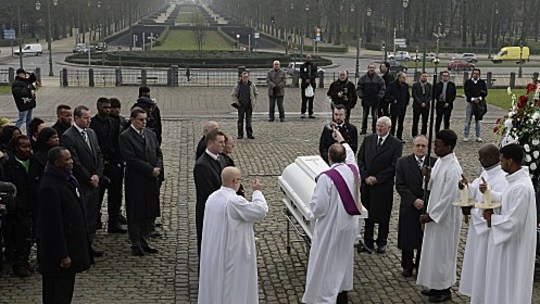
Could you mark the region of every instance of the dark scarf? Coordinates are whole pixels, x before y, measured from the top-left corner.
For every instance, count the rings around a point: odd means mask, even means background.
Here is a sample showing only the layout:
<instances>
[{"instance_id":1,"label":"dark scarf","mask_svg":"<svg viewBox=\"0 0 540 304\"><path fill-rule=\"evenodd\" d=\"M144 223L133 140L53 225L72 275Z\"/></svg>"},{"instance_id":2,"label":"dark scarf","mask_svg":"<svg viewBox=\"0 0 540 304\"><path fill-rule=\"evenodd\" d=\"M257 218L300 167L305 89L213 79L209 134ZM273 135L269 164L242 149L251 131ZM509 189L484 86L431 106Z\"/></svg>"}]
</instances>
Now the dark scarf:
<instances>
[{"instance_id":1,"label":"dark scarf","mask_svg":"<svg viewBox=\"0 0 540 304\"><path fill-rule=\"evenodd\" d=\"M70 183L75 189L77 193L78 199L82 207L84 213L86 216L86 204L83 193L82 189L76 178L73 176L72 172L60 169L54 166L47 163L46 168L45 166L44 174L47 174L58 177Z\"/></svg>"}]
</instances>

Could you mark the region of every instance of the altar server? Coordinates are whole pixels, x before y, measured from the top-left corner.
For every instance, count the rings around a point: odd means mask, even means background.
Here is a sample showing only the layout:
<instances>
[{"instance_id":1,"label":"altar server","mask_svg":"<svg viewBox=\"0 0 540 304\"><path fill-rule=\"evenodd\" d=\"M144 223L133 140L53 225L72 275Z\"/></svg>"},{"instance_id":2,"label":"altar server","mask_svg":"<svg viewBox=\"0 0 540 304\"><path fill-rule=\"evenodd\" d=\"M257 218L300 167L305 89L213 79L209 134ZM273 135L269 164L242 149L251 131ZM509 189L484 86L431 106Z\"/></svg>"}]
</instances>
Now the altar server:
<instances>
[{"instance_id":1,"label":"altar server","mask_svg":"<svg viewBox=\"0 0 540 304\"><path fill-rule=\"evenodd\" d=\"M338 142L331 145L328 151L328 158L331 169L326 172L333 171L341 178L341 192L334 177L328 173L322 174L318 177L313 196L309 205L313 214L314 228L307 272L306 287L302 300L303 303L348 303L347 291L352 290L353 286L354 252L354 245L358 232L358 217L350 214L342 199L343 191L349 191L349 196L357 201L359 180L359 172L352 149L344 140L338 130L334 129L333 133L334 139Z\"/></svg>"},{"instance_id":2,"label":"altar server","mask_svg":"<svg viewBox=\"0 0 540 304\"><path fill-rule=\"evenodd\" d=\"M497 304L520 303L531 303L532 295L535 260L536 236L536 216L535 193L527 167L520 167L524 156L523 148L515 144L511 144L501 148L501 168L508 173L506 177L509 185L503 192L500 211L486 210L483 214L487 221L491 220L491 231L488 246L486 279L485 298L484 303Z\"/></svg>"},{"instance_id":3,"label":"altar server","mask_svg":"<svg viewBox=\"0 0 540 304\"><path fill-rule=\"evenodd\" d=\"M486 260L487 247L490 229L488 228L481 209L474 208L470 211L471 219L469 225L462 269L459 292L471 297L471 304L480 304L484 303ZM464 176L460 184L460 190L467 184L469 197L479 202L483 202L483 194L488 183L492 200L500 202L501 193L506 188L508 184L505 177L506 173L502 169L499 160L499 149L493 144L486 144L478 150L480 164L483 168L481 175L470 184ZM465 211L464 214L469 215Z\"/></svg>"},{"instance_id":4,"label":"altar server","mask_svg":"<svg viewBox=\"0 0 540 304\"><path fill-rule=\"evenodd\" d=\"M257 266L253 223L264 219L268 211L267 203L261 191L262 185L258 179L252 180L253 196L253 202L249 202L243 197L236 194L240 186L241 180L241 171L234 167L227 167L221 172L222 187L209 196L205 208L202 244L200 260L200 267L198 304L255 304L259 302L258 295Z\"/></svg>"}]
</instances>

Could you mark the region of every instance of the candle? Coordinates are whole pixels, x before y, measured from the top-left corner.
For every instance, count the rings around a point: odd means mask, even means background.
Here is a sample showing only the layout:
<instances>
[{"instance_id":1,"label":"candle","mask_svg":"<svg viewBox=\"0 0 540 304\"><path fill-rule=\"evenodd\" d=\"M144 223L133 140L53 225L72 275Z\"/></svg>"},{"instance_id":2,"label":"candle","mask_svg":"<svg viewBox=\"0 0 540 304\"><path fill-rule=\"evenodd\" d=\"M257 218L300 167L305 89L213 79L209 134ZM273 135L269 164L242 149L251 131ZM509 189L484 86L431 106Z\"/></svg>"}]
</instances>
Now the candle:
<instances>
[{"instance_id":1,"label":"candle","mask_svg":"<svg viewBox=\"0 0 540 304\"><path fill-rule=\"evenodd\" d=\"M484 203L486 205L491 205L491 193L489 188L487 188L483 195Z\"/></svg>"},{"instance_id":2,"label":"candle","mask_svg":"<svg viewBox=\"0 0 540 304\"><path fill-rule=\"evenodd\" d=\"M464 202L464 204L468 203L468 187L466 186L462 189L461 190L461 200L463 204Z\"/></svg>"}]
</instances>

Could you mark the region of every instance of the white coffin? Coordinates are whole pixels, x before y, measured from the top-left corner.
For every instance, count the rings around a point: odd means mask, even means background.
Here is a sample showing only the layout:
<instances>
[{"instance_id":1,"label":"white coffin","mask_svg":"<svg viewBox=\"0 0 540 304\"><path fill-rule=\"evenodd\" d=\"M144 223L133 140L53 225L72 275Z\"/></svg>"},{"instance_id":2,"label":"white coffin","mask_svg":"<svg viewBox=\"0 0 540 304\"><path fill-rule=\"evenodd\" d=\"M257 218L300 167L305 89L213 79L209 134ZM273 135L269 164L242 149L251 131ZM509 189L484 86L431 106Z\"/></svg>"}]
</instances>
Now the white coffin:
<instances>
[{"instance_id":1,"label":"white coffin","mask_svg":"<svg viewBox=\"0 0 540 304\"><path fill-rule=\"evenodd\" d=\"M328 165L319 155L314 156L300 156L296 158L295 162L289 165L283 170L282 175L278 177L278 183L285 195L283 201L287 208L310 239L312 238L311 228L310 220L314 217L309 207L309 203L312 197L316 185L315 178L321 173L329 169ZM367 218L369 212L363 207L359 218Z\"/></svg>"}]
</instances>

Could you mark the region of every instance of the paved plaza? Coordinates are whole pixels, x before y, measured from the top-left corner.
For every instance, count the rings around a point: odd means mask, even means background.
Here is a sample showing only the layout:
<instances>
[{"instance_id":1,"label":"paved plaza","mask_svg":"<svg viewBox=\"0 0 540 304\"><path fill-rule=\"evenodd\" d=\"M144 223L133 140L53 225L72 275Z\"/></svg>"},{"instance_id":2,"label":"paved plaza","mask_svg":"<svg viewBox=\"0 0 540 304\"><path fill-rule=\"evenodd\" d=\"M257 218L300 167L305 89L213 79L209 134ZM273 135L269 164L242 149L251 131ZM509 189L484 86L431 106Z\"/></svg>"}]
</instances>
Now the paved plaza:
<instances>
[{"instance_id":1,"label":"paved plaza","mask_svg":"<svg viewBox=\"0 0 540 304\"><path fill-rule=\"evenodd\" d=\"M160 232L163 236L152 241L160 254L132 257L127 235L109 234L104 229L98 232L95 248L106 252L89 271L78 275L73 303L168 303L196 303L198 283L195 220L195 187L192 176L192 170L195 163L195 149L202 133L202 123L209 119L218 120L224 131L236 137L236 115L230 104L230 88L151 88L151 95L156 98L164 117L163 146L166 180L162 188L162 211ZM307 253L303 243L294 243L289 255L286 249L286 219L283 213L282 193L277 184L277 178L285 167L294 161L297 156L318 154L318 145L321 129L331 117L325 99L326 89L317 90L315 111L317 119L300 119L298 110L300 106L299 89L286 89L286 122L267 122L267 88L260 88L260 96L253 122L255 140L237 140L233 158L245 177L259 177L263 183L263 190L269 206L269 213L265 220L255 225L259 273L260 303L300 303L304 288L307 265ZM421 296L413 278L401 277L400 252L397 248L397 226L399 198L396 192L387 254L355 254L354 291L350 293L350 303L424 303L426 298ZM137 95L137 87L105 88L61 88L50 86L38 90L38 107L34 113L52 123L56 105L63 103L71 105L86 104L95 113L95 101L101 96L118 97L124 105L122 113L126 116ZM40 303L41 291L41 278L39 274L23 279L12 276L11 269L6 269L0 275L0 304ZM460 139L456 151L466 175L471 178L477 176L479 171L477 151L481 144L474 142L463 143ZM491 131L492 123L505 112L490 107L483 125L483 137L487 142L496 140ZM464 99L460 97L455 106L452 127L461 138L463 130ZM0 95L0 116L15 117L16 111L11 95ZM404 154L410 153L412 148L410 133L412 117L408 116L406 121ZM458 280L461 267L467 226L463 225L458 258ZM533 302L540 303L540 273L536 271ZM454 286L453 303L468 303L468 297L461 296ZM355 108L352 114L352 123L360 127L361 108ZM106 221L106 208L103 208L103 221Z\"/></svg>"}]
</instances>

